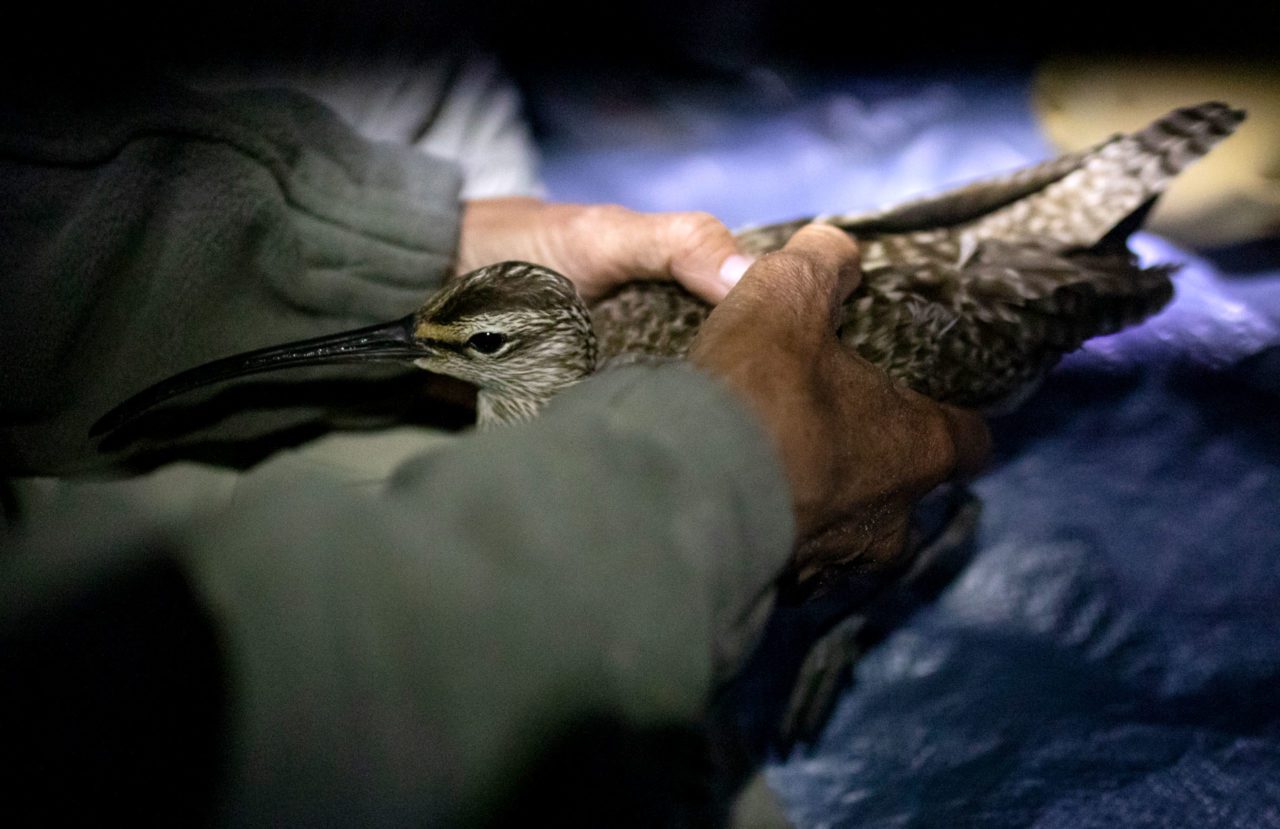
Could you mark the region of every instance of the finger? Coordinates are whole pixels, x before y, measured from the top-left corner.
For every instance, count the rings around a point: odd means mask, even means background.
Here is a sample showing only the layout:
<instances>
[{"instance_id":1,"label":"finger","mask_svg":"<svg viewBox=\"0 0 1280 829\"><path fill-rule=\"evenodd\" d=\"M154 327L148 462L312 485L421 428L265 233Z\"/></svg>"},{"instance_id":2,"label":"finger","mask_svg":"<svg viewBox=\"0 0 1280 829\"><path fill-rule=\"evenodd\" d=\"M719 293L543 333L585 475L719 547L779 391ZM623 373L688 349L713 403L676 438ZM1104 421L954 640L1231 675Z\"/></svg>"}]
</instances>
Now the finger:
<instances>
[{"instance_id":1,"label":"finger","mask_svg":"<svg viewBox=\"0 0 1280 829\"><path fill-rule=\"evenodd\" d=\"M789 253L799 254L811 260L819 271L836 278L834 298L836 302L842 304L861 282L861 264L859 247L853 237L833 225L822 223L812 223L803 227L790 238L782 250Z\"/></svg>"},{"instance_id":2,"label":"finger","mask_svg":"<svg viewBox=\"0 0 1280 829\"><path fill-rule=\"evenodd\" d=\"M708 213L689 212L661 214L650 217L658 239L657 251L664 257L665 272L658 275L672 277L693 293L711 303L718 303L740 279L753 260L740 253L732 234L725 225Z\"/></svg>"},{"instance_id":3,"label":"finger","mask_svg":"<svg viewBox=\"0 0 1280 829\"><path fill-rule=\"evenodd\" d=\"M973 410L943 404L942 410L947 419L948 427L956 452L954 476L963 479L973 477L985 467L991 453L992 443L990 432L985 419Z\"/></svg>"},{"instance_id":4,"label":"finger","mask_svg":"<svg viewBox=\"0 0 1280 829\"><path fill-rule=\"evenodd\" d=\"M884 570L902 563L902 551L906 548L910 530L910 510L906 508L887 508L883 510L864 508L857 521L847 517L798 542L794 560L800 565L796 573L797 581L805 582L832 570L853 566L860 572L869 573Z\"/></svg>"},{"instance_id":5,"label":"finger","mask_svg":"<svg viewBox=\"0 0 1280 829\"><path fill-rule=\"evenodd\" d=\"M949 404L942 404L904 385L892 383L896 395L914 414L913 420L919 427L917 434L911 441L910 448L916 454L917 468L921 474L923 487L920 494L947 480L971 478L984 468L991 452L991 436L985 419L974 410Z\"/></svg>"},{"instance_id":6,"label":"finger","mask_svg":"<svg viewBox=\"0 0 1280 829\"><path fill-rule=\"evenodd\" d=\"M783 248L762 258L745 276L741 293L750 295L775 309L774 316L780 323L797 331L808 331L825 338L833 335L845 300L861 281L860 255L857 243L848 234L830 225L815 223L803 227L795 233ZM819 322L825 316L831 324L824 328ZM775 313L786 308L791 314ZM782 285L790 286L791 290L780 290Z\"/></svg>"},{"instance_id":7,"label":"finger","mask_svg":"<svg viewBox=\"0 0 1280 829\"><path fill-rule=\"evenodd\" d=\"M751 259L741 254L731 233L723 223L706 213L684 213L657 217L666 220L667 241L671 252L670 265L671 275L693 293L712 303L718 303L741 278L751 263Z\"/></svg>"}]
</instances>

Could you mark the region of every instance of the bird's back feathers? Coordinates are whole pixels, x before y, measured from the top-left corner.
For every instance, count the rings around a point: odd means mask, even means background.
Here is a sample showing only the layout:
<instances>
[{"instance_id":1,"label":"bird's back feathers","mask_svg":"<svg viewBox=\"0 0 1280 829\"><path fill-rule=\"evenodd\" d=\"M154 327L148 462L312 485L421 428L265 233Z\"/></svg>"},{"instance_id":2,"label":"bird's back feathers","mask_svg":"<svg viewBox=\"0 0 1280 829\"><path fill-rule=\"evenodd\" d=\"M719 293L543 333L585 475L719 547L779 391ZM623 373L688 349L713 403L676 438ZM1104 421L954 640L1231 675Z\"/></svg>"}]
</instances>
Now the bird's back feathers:
<instances>
[{"instance_id":1,"label":"bird's back feathers","mask_svg":"<svg viewBox=\"0 0 1280 829\"><path fill-rule=\"evenodd\" d=\"M865 278L846 306L840 336L844 343L900 381L937 400L990 408L1019 395L1062 356L1093 336L1110 333L1159 311L1172 295L1169 267L1141 268L1125 242L1172 179L1238 127L1245 114L1218 102L1176 110L1136 133L1115 136L1097 147L870 213L819 217L858 238ZM604 356L626 360L642 355L684 356L709 308L675 285L634 282L592 307L593 319ZM808 219L745 230L737 236L742 250L756 255L780 248Z\"/></svg>"},{"instance_id":2,"label":"bird's back feathers","mask_svg":"<svg viewBox=\"0 0 1280 829\"><path fill-rule=\"evenodd\" d=\"M939 401L989 408L1022 398L1060 357L1092 336L1113 332L1156 312L1172 296L1169 267L1142 268L1127 246L1128 236L1140 225L1152 203L1179 172L1236 128L1244 115L1219 103L1208 103L1174 112L1135 134L1118 136L1087 152L1074 154L871 213L821 218L858 238L865 278L844 306L839 334L842 343L910 387ZM480 416L496 423L531 416L552 395L591 373L601 361L684 357L711 308L673 282L631 282L589 308L591 320L569 281L541 266L509 261L483 268L454 281L413 315L393 323L238 355L193 369L136 394L107 415L95 429L110 430L164 399L206 383L290 365L389 358L427 363L479 385ZM758 254L781 248L808 218L745 231L737 236L743 251ZM471 344L478 335L513 346L500 350Z\"/></svg>"}]
</instances>

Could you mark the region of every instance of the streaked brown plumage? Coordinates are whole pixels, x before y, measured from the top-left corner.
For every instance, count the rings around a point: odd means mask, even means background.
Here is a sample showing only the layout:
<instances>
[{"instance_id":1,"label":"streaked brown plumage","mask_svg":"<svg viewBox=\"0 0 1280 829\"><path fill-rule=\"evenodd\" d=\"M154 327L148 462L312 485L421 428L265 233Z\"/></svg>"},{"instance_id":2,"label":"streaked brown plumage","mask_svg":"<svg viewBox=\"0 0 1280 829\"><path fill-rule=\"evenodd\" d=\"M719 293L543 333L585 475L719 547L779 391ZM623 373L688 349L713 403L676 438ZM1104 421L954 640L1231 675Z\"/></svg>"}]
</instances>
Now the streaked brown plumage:
<instances>
[{"instance_id":1,"label":"streaked brown plumage","mask_svg":"<svg viewBox=\"0 0 1280 829\"><path fill-rule=\"evenodd\" d=\"M862 250L864 281L846 305L840 339L898 380L937 400L983 408L1017 397L1061 357L1091 337L1116 331L1158 311L1172 295L1168 267L1140 268L1125 244L1153 201L1177 174L1235 129L1245 115L1222 104L1208 103L1173 112L1137 133L1115 137L1086 152L1069 155L937 195L866 214L818 217L855 235ZM593 321L605 358L638 354L684 355L709 308L676 286L662 283L632 283L592 308ZM756 254L778 249L807 219L743 231L737 238L745 251Z\"/></svg>"},{"instance_id":2,"label":"streaked brown plumage","mask_svg":"<svg viewBox=\"0 0 1280 829\"><path fill-rule=\"evenodd\" d=\"M872 213L816 218L854 234L861 246L864 280L845 306L840 340L901 382L937 400L988 408L1020 398L1059 358L1093 336L1114 332L1159 310L1171 298L1170 267L1141 268L1125 243L1172 178L1236 128L1245 114L1216 102L1172 112L1139 132L1117 136L1092 149ZM160 401L210 382L291 365L374 359L403 360L477 384L481 425L531 417L551 396L594 371L599 363L685 355L710 308L674 283L632 282L586 309L563 276L529 263L500 263L461 277L429 300L418 312L394 323L238 355L185 372L137 394L98 422L95 433L115 428ZM808 219L745 230L737 236L743 251L756 254L779 249Z\"/></svg>"}]
</instances>

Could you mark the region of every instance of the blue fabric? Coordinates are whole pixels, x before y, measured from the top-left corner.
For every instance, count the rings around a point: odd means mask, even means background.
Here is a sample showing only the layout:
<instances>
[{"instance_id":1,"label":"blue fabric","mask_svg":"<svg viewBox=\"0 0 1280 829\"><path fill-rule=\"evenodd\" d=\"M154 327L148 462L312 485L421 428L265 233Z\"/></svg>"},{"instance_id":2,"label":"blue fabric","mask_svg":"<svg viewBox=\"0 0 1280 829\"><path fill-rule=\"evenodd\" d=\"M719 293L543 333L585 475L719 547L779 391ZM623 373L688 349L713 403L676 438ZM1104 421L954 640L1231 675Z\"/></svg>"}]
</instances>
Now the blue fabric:
<instances>
[{"instance_id":1,"label":"blue fabric","mask_svg":"<svg viewBox=\"0 0 1280 829\"><path fill-rule=\"evenodd\" d=\"M975 486L986 503L974 562L938 599L866 655L819 741L773 763L768 774L799 826L1232 826L1280 826L1280 302L1280 254L1265 243L1201 259L1149 234L1134 243L1147 261L1184 261L1173 306L1142 327L1094 341L1059 367L1021 411L993 423L998 460ZM648 210L705 209L736 225L865 208L1050 155L1032 119L1025 73L954 77L790 79L762 71L741 86L659 90L643 103L615 89L533 96L545 129L546 177L553 198L620 203Z\"/></svg>"}]
</instances>

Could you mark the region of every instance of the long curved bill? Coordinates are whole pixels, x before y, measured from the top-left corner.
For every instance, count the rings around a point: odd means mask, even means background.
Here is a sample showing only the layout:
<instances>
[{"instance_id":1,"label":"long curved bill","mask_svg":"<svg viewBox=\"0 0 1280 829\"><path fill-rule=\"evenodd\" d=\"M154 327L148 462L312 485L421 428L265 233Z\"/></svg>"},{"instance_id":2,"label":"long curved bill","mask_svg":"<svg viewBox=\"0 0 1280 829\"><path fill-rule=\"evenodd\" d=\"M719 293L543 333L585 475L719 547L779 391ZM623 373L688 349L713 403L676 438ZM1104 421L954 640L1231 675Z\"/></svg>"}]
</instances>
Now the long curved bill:
<instances>
[{"instance_id":1,"label":"long curved bill","mask_svg":"<svg viewBox=\"0 0 1280 829\"><path fill-rule=\"evenodd\" d=\"M195 389L227 380L289 367L376 361L402 361L422 357L430 353L430 347L414 340L414 317L410 315L397 321L246 352L207 363L182 372L143 390L121 403L97 421L90 429L90 438L116 430L162 402Z\"/></svg>"}]
</instances>

